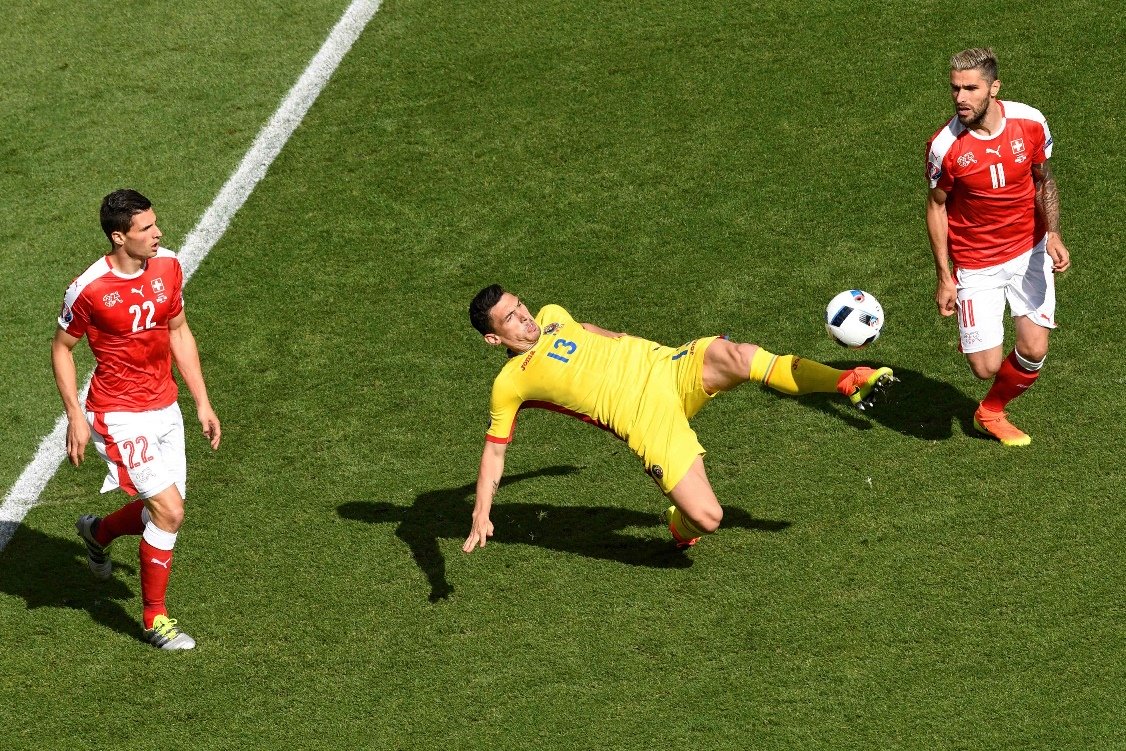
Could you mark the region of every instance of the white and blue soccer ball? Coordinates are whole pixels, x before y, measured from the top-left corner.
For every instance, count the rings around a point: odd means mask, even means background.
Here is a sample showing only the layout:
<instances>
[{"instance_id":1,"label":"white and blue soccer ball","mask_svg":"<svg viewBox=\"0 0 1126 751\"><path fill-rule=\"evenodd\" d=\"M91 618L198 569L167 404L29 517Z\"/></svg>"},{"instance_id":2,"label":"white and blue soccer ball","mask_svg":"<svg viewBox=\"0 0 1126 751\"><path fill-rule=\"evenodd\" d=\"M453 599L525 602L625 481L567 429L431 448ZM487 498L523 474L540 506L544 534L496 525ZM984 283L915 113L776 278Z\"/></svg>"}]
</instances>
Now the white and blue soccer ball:
<instances>
[{"instance_id":1,"label":"white and blue soccer ball","mask_svg":"<svg viewBox=\"0 0 1126 751\"><path fill-rule=\"evenodd\" d=\"M826 309L826 328L830 336L840 345L855 349L864 347L878 338L885 320L882 306L874 296L862 290L854 289L843 291L832 298Z\"/></svg>"}]
</instances>

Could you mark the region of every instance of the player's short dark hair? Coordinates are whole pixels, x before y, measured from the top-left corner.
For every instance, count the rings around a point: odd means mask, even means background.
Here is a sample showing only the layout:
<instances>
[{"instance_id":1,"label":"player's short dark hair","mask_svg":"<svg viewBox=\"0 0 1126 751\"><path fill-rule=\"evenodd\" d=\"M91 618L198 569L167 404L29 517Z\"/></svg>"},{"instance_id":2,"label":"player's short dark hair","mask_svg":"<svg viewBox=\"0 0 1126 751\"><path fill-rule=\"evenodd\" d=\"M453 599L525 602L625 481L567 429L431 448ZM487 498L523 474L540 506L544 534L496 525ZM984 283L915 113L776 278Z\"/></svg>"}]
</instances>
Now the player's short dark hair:
<instances>
[{"instance_id":1,"label":"player's short dark hair","mask_svg":"<svg viewBox=\"0 0 1126 751\"><path fill-rule=\"evenodd\" d=\"M100 209L100 222L104 233L110 239L113 232L127 232L131 225L133 216L151 208L152 204L145 196L132 189L119 189L104 197Z\"/></svg>"},{"instance_id":2,"label":"player's short dark hair","mask_svg":"<svg viewBox=\"0 0 1126 751\"><path fill-rule=\"evenodd\" d=\"M957 53L951 57L950 65L952 71L980 70L987 82L991 84L998 78L998 60L992 48L970 48Z\"/></svg>"},{"instance_id":3,"label":"player's short dark hair","mask_svg":"<svg viewBox=\"0 0 1126 751\"><path fill-rule=\"evenodd\" d=\"M469 307L469 316L472 326L483 335L494 332L490 313L506 292L500 284L493 284L479 291L473 299Z\"/></svg>"}]
</instances>

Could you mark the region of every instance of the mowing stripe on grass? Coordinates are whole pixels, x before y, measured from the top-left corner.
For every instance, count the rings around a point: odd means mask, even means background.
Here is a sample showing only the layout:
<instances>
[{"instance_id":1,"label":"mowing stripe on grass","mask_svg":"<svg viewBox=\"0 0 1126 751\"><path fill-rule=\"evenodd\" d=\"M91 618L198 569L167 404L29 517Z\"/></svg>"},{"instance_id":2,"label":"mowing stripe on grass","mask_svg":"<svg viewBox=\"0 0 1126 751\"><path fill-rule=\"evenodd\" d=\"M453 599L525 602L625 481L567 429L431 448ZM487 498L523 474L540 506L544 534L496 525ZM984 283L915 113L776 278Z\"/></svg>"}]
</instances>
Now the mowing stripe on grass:
<instances>
[{"instance_id":1,"label":"mowing stripe on grass","mask_svg":"<svg viewBox=\"0 0 1126 751\"><path fill-rule=\"evenodd\" d=\"M183 268L185 284L225 232L233 216L245 202L319 95L337 67L379 8L382 0L354 0L337 23L324 43L258 136L243 159L194 228L185 239L178 255ZM36 505L42 492L66 456L65 444L67 421L65 414L59 418L50 434L43 438L35 455L5 496L0 509L0 551L4 548L30 509ZM88 377L81 394L83 401L90 384Z\"/></svg>"}]
</instances>

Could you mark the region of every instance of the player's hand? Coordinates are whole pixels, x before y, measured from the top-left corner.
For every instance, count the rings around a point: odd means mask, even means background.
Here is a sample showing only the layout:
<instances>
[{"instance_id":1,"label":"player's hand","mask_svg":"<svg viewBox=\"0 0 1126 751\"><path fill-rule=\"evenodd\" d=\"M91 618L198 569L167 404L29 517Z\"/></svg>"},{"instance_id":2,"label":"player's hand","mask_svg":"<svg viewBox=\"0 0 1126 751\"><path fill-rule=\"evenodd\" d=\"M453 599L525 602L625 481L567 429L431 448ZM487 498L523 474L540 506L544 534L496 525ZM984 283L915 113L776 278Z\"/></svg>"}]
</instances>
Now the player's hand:
<instances>
[{"instance_id":1,"label":"player's hand","mask_svg":"<svg viewBox=\"0 0 1126 751\"><path fill-rule=\"evenodd\" d=\"M66 441L67 455L70 462L75 466L80 466L83 460L85 449L90 439L90 430L89 425L84 418L79 420L69 419L68 424Z\"/></svg>"},{"instance_id":2,"label":"player's hand","mask_svg":"<svg viewBox=\"0 0 1126 751\"><path fill-rule=\"evenodd\" d=\"M462 548L463 552L470 553L475 549L479 547L484 548L487 543L487 538L493 536L494 532L494 527L488 516L481 518L474 514L472 529Z\"/></svg>"},{"instance_id":3,"label":"player's hand","mask_svg":"<svg viewBox=\"0 0 1126 751\"><path fill-rule=\"evenodd\" d=\"M1069 252L1057 233L1048 233L1046 245L1046 250L1053 262L1053 272L1060 273L1069 269L1071 264Z\"/></svg>"},{"instance_id":4,"label":"player's hand","mask_svg":"<svg viewBox=\"0 0 1126 751\"><path fill-rule=\"evenodd\" d=\"M221 428L219 419L211 407L209 405L198 409L198 418L201 424L203 434L208 440L212 449L216 450L220 444L221 436Z\"/></svg>"},{"instance_id":5,"label":"player's hand","mask_svg":"<svg viewBox=\"0 0 1126 751\"><path fill-rule=\"evenodd\" d=\"M940 314L944 316L950 316L954 314L957 297L957 289L953 279L946 281L940 280L937 285L935 296L936 305Z\"/></svg>"}]
</instances>

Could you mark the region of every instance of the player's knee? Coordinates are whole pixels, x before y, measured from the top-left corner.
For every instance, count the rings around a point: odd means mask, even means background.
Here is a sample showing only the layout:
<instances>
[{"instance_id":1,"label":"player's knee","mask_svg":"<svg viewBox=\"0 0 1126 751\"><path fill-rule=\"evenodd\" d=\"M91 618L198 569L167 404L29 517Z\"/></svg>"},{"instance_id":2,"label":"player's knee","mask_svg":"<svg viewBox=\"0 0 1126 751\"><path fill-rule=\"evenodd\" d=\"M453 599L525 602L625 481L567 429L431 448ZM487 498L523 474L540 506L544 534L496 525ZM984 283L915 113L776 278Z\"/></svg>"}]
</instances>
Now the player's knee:
<instances>
[{"instance_id":1,"label":"player's knee","mask_svg":"<svg viewBox=\"0 0 1126 751\"><path fill-rule=\"evenodd\" d=\"M1037 370L1042 366L1048 351L1048 343L1046 341L1027 344L1022 344L1014 350L1017 361L1024 369L1032 371Z\"/></svg>"},{"instance_id":2,"label":"player's knee","mask_svg":"<svg viewBox=\"0 0 1126 751\"><path fill-rule=\"evenodd\" d=\"M987 361L971 360L969 362L970 369L976 378L983 380L990 380L996 375L1000 367L1000 363L995 364Z\"/></svg>"},{"instance_id":3,"label":"player's knee","mask_svg":"<svg viewBox=\"0 0 1126 751\"><path fill-rule=\"evenodd\" d=\"M697 510L692 519L693 523L703 532L710 534L716 532L719 528L721 524L723 516L723 509L717 504L713 507Z\"/></svg>"},{"instance_id":4,"label":"player's knee","mask_svg":"<svg viewBox=\"0 0 1126 751\"><path fill-rule=\"evenodd\" d=\"M759 348L758 345L751 343L737 343L735 346L736 355L740 363L746 363L748 367L755 351Z\"/></svg>"},{"instance_id":5,"label":"player's knee","mask_svg":"<svg viewBox=\"0 0 1126 751\"><path fill-rule=\"evenodd\" d=\"M149 499L146 504L153 524L167 532L178 532L184 520L184 507L183 502L178 493L164 492Z\"/></svg>"},{"instance_id":6,"label":"player's knee","mask_svg":"<svg viewBox=\"0 0 1126 751\"><path fill-rule=\"evenodd\" d=\"M178 532L182 525L184 518L184 511L182 505L176 507L165 509L162 513L153 515L153 522L160 528L169 532Z\"/></svg>"},{"instance_id":7,"label":"player's knee","mask_svg":"<svg viewBox=\"0 0 1126 751\"><path fill-rule=\"evenodd\" d=\"M758 346L750 343L736 343L720 338L713 345L722 355L722 372L730 377L740 377L745 380L750 368L751 360Z\"/></svg>"}]
</instances>

